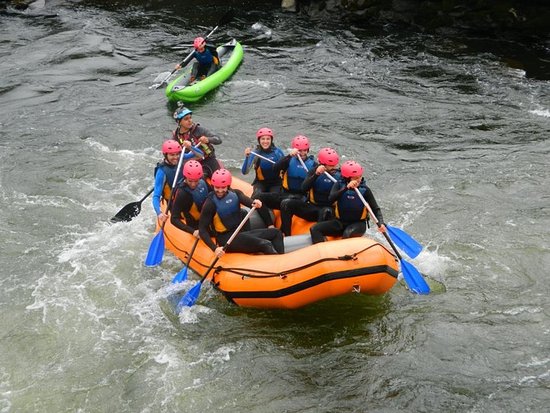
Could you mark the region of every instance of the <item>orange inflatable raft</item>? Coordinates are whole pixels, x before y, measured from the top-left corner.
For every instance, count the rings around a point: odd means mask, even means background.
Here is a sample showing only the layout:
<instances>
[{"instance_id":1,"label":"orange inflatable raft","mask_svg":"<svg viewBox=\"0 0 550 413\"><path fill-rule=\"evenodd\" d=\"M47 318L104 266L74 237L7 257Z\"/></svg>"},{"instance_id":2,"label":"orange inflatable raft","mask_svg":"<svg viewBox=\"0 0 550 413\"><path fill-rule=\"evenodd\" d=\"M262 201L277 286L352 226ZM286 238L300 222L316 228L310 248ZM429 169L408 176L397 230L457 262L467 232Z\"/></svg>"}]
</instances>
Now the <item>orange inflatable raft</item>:
<instances>
[{"instance_id":1,"label":"orange inflatable raft","mask_svg":"<svg viewBox=\"0 0 550 413\"><path fill-rule=\"evenodd\" d=\"M386 247L374 240L364 237L345 239L336 239L312 245L308 228L312 224L295 217L293 221L293 232L300 235L285 237L285 254L277 255L226 253L218 261L209 275L214 286L231 302L244 307L279 309L295 309L328 298L351 293L378 295L387 292L396 283L398 274L398 260ZM166 248L170 250L184 262L186 262L195 239L191 235L180 230L167 221L164 230ZM188 266L201 277L215 258L214 253L200 240ZM234 177L232 186L250 194L251 185ZM258 215L251 223L253 227L261 220Z\"/></svg>"}]
</instances>

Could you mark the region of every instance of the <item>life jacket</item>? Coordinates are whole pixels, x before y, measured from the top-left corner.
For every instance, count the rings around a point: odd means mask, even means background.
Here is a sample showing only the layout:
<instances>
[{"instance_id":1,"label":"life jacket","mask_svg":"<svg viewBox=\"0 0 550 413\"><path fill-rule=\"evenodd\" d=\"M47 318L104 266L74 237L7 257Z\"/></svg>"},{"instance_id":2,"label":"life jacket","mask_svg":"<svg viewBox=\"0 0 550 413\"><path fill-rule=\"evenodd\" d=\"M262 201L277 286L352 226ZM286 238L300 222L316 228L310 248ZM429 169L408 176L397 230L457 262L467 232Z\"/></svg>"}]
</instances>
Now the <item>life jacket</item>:
<instances>
[{"instance_id":1,"label":"life jacket","mask_svg":"<svg viewBox=\"0 0 550 413\"><path fill-rule=\"evenodd\" d=\"M329 195L334 184L334 181L329 178L327 174L323 173L316 178L313 184L308 193L308 199L310 203L321 206L330 206L331 204L328 200ZM331 176L337 180L341 179L340 170L334 170Z\"/></svg>"},{"instance_id":2,"label":"life jacket","mask_svg":"<svg viewBox=\"0 0 550 413\"><path fill-rule=\"evenodd\" d=\"M194 51L194 55L193 53L194 58L198 61L200 65L205 66L210 65L213 61L213 55L209 49L205 48L204 52L201 53L197 51Z\"/></svg>"},{"instance_id":3,"label":"life jacket","mask_svg":"<svg viewBox=\"0 0 550 413\"><path fill-rule=\"evenodd\" d=\"M165 180L165 184L162 191L162 196L165 200L169 200L171 195L172 191L171 191L175 176L177 168L177 166L173 165L168 165L164 161L157 163L157 164L154 170L154 176L156 177L157 172L160 167L164 173L166 178Z\"/></svg>"},{"instance_id":4,"label":"life jacket","mask_svg":"<svg viewBox=\"0 0 550 413\"><path fill-rule=\"evenodd\" d=\"M368 217L368 211L354 189L348 189L343 192L336 202L335 212L335 216L342 221L347 222L354 222L366 220ZM358 188L357 188L364 198L367 189L364 179L362 180ZM340 180L341 187L347 185L347 181Z\"/></svg>"},{"instance_id":5,"label":"life jacket","mask_svg":"<svg viewBox=\"0 0 550 413\"><path fill-rule=\"evenodd\" d=\"M198 221L200 217L200 213L203 205L208 195L209 191L209 187L203 179L200 179L198 184L196 188L192 189L183 181L178 187L178 191L182 190L191 195L193 202L189 211L190 215L196 220Z\"/></svg>"},{"instance_id":6,"label":"life jacket","mask_svg":"<svg viewBox=\"0 0 550 413\"><path fill-rule=\"evenodd\" d=\"M278 172L274 171L273 166L277 161L284 157L283 152L279 148L273 147L266 150L257 150L258 154L259 154L273 161L273 163L270 162L258 157L254 161L254 166L256 174L256 181L261 182L265 181L269 182L276 181L274 182L280 181L280 176Z\"/></svg>"},{"instance_id":7,"label":"life jacket","mask_svg":"<svg viewBox=\"0 0 550 413\"><path fill-rule=\"evenodd\" d=\"M230 189L227 194L222 198L218 198L214 192L209 192L208 197L215 205L216 209L216 213L214 216L212 224L213 229L219 234L227 232L237 228L241 221L240 204L237 194Z\"/></svg>"},{"instance_id":8,"label":"life jacket","mask_svg":"<svg viewBox=\"0 0 550 413\"><path fill-rule=\"evenodd\" d=\"M194 147L199 144L199 138L202 137L195 134L197 128L200 124L197 123L192 125L190 129L186 133L180 134L180 127L179 125L173 133L173 139L179 142L183 146L184 141L190 141ZM206 144L202 143L199 148L203 151L205 158L209 157L213 155L215 150L212 144Z\"/></svg>"},{"instance_id":9,"label":"life jacket","mask_svg":"<svg viewBox=\"0 0 550 413\"><path fill-rule=\"evenodd\" d=\"M315 164L314 158L310 154L304 162L307 168L307 170L304 168L299 160L295 156L291 157L287 170L283 172L282 180L282 185L283 189L289 192L294 193L302 193L301 186L307 174L307 171L312 168Z\"/></svg>"}]
</instances>

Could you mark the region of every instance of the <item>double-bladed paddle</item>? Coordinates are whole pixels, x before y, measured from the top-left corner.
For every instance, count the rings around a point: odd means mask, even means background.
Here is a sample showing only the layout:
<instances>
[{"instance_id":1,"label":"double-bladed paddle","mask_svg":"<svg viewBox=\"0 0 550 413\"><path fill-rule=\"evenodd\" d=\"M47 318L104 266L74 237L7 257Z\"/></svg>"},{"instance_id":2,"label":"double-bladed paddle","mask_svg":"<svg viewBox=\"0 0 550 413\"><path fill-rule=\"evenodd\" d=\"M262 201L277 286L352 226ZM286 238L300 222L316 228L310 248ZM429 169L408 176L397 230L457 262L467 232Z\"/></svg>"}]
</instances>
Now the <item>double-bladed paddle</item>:
<instances>
[{"instance_id":1,"label":"double-bladed paddle","mask_svg":"<svg viewBox=\"0 0 550 413\"><path fill-rule=\"evenodd\" d=\"M130 203L125 206L114 216L109 220L114 223L124 221L130 221L140 213L141 209L141 205L144 200L153 192L154 188L150 189L146 194L140 201Z\"/></svg>"},{"instance_id":2,"label":"double-bladed paddle","mask_svg":"<svg viewBox=\"0 0 550 413\"><path fill-rule=\"evenodd\" d=\"M148 88L153 89L158 89L164 85L176 71L183 69L193 58L194 50L178 65L180 66L176 68L169 72L164 72L160 74L155 78L154 82L161 82L159 83L155 83ZM221 26L226 24L231 21L234 16L234 10L231 8L221 17L214 28L208 33L204 37L205 41Z\"/></svg>"},{"instance_id":3,"label":"double-bladed paddle","mask_svg":"<svg viewBox=\"0 0 550 413\"><path fill-rule=\"evenodd\" d=\"M176 312L179 313L184 306L190 307L194 305L200 293L201 286L219 259L220 258L216 256L216 257L208 268L199 282L194 286L182 297L178 303L176 308ZM224 252L228 248L230 244L237 235L242 228L246 223L256 208L253 206L241 222L223 247Z\"/></svg>"}]
</instances>

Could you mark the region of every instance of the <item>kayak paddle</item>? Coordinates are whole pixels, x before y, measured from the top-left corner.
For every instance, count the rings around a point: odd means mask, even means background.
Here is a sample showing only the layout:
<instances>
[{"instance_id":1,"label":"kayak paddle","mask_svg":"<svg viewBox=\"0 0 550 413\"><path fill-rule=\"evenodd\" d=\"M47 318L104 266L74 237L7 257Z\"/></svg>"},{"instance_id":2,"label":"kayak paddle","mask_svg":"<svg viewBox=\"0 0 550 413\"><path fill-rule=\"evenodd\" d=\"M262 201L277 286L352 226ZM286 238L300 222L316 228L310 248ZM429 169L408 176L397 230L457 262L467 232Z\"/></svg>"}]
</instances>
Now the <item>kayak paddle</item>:
<instances>
[{"instance_id":1,"label":"kayak paddle","mask_svg":"<svg viewBox=\"0 0 550 413\"><path fill-rule=\"evenodd\" d=\"M153 89L158 89L164 85L175 72L184 68L193 58L194 50L178 65L181 67L173 69L171 72L164 72L160 74L155 78L154 82L160 81L160 83L155 83L148 88ZM215 27L207 34L204 37L205 41L221 26L226 24L231 21L234 16L234 11L231 7L219 20ZM162 81L159 80L162 79Z\"/></svg>"}]
</instances>

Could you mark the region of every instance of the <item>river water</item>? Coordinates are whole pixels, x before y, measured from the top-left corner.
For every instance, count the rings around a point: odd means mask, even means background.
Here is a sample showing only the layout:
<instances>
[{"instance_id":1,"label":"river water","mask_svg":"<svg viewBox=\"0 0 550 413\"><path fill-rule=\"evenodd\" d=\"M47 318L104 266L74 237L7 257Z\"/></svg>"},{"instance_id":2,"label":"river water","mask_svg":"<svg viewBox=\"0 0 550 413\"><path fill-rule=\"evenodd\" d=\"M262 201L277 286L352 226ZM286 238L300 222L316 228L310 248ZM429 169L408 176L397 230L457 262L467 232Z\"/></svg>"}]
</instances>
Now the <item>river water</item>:
<instances>
[{"instance_id":1,"label":"river water","mask_svg":"<svg viewBox=\"0 0 550 413\"><path fill-rule=\"evenodd\" d=\"M254 142L254 132L261 126L273 127L278 145L285 148L298 132L311 138L314 150L327 145L366 166L368 180L389 223L403 228L426 247L411 263L427 276L445 284L446 291L423 296L411 294L402 282L382 297L350 296L329 300L295 311L261 311L234 307L206 284L198 304L176 317L169 296L196 283L196 274L180 288L169 283L182 264L167 251L161 267L147 268L142 264L154 233L154 215L148 198L139 216L130 223L109 224L109 220L123 205L140 199L151 186L161 143L175 126L163 91L148 89L158 73L172 69L188 52L173 47L188 44L196 34L206 32L224 10L221 6L196 8L186 18L176 5L155 3L148 9L130 3L101 7L96 3L55 2L33 15L12 13L0 16L0 211L1 225L0 412L126 412L191 411L262 412L543 411L550 405L550 338L548 269L550 265L550 87L547 72L531 76L501 54L481 46L479 41L390 30L361 29L276 11L243 12L213 36L218 43L236 36L246 48L243 64L229 82L192 107L195 121L219 133L224 141L217 151L224 164L238 174L244 148Z\"/></svg>"}]
</instances>

